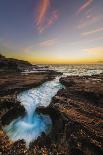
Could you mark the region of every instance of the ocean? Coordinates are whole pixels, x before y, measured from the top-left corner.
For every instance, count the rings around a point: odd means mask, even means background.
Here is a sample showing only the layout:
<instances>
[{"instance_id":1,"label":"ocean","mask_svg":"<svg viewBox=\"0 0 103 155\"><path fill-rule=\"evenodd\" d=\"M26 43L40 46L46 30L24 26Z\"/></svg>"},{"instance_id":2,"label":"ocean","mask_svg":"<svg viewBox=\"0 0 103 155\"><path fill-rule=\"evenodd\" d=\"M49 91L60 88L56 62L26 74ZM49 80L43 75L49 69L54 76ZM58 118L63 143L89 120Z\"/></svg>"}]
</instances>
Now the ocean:
<instances>
[{"instance_id":1,"label":"ocean","mask_svg":"<svg viewBox=\"0 0 103 155\"><path fill-rule=\"evenodd\" d=\"M78 65L49 65L49 69L56 70L54 71L62 72L66 77L66 75L69 76L73 76L74 75L75 76L77 75L82 76L84 75L88 75L92 76L90 75L102 74L103 72L103 64L88 64L90 65L86 64L82 64Z\"/></svg>"}]
</instances>

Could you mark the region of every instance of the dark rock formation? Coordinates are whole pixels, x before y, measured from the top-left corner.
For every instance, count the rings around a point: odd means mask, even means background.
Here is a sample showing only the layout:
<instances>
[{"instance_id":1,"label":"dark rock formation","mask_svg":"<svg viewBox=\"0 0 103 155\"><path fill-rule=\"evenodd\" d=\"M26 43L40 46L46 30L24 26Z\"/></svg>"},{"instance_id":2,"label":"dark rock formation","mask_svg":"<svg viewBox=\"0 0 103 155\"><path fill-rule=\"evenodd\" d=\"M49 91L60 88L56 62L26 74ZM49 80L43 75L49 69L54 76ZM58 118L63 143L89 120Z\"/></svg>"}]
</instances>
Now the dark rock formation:
<instances>
[{"instance_id":1,"label":"dark rock formation","mask_svg":"<svg viewBox=\"0 0 103 155\"><path fill-rule=\"evenodd\" d=\"M11 58L7 58L3 56L0 54L0 73L1 71L4 72L18 72L23 71L23 70L32 68L32 64L29 63L29 62L21 60L19 60Z\"/></svg>"},{"instance_id":2,"label":"dark rock formation","mask_svg":"<svg viewBox=\"0 0 103 155\"><path fill-rule=\"evenodd\" d=\"M38 154L45 155L59 155L57 154L64 155L102 155L103 153L103 78L102 74L97 76L87 77L88 76L81 77L77 76L62 78L60 80L61 83L65 85L65 88L61 89L53 99L49 107L48 108L40 107L36 110L39 112L44 114L48 114L51 116L53 123L53 128L50 134L45 136L44 132L41 137L38 137L38 139L30 144L30 148L28 149L26 148L25 143L24 141L18 141L14 143L10 143L10 142L4 132L3 131L1 135L1 139L3 144L0 146L3 146L2 151L3 155L15 154L32 155L40 155ZM9 98L9 103L4 105L6 109L6 105L9 110L12 106L12 102L9 106L10 100ZM13 100L13 95L12 98Z\"/></svg>"},{"instance_id":3,"label":"dark rock formation","mask_svg":"<svg viewBox=\"0 0 103 155\"><path fill-rule=\"evenodd\" d=\"M89 155L93 154L94 155L98 155L103 154L103 77L101 74L100 76L96 76L88 77L87 76L81 77L77 76L62 78L60 80L61 83L65 85L65 89L60 90L57 94L53 99L51 106L57 110L58 108L58 112L61 113L61 118L64 123L64 124L60 131L57 130L60 123L58 120L58 125L54 129L59 132L55 133L57 134L52 133L52 140L54 136L55 138L56 146L60 145L61 144L62 149L66 148L67 146L67 150L68 151L63 154L73 155L77 154L81 155Z\"/></svg>"},{"instance_id":4,"label":"dark rock formation","mask_svg":"<svg viewBox=\"0 0 103 155\"><path fill-rule=\"evenodd\" d=\"M14 143L10 141L6 134L2 129L2 127L8 124L12 121L20 116L23 116L25 112L24 107L20 105L20 104L17 100L17 94L24 90L26 90L41 85L43 82L54 79L55 75L56 76L61 74L54 71L51 71L49 70L42 73L38 72L39 73L22 74L20 71L18 72L14 66L14 70L13 71L12 66L8 72L8 68L7 68L3 66L2 69L4 70L0 70L0 111L0 154L5 155L31 155L35 154L36 148L34 150L34 147L29 149L27 149L24 141L21 141L21 140ZM45 146L43 150L42 146L40 149L37 149L39 154L43 152L46 150ZM1 56L0 55L0 60L1 58L3 63L5 58L6 57ZM8 63L10 62L6 62L8 67ZM44 138L42 138L42 142ZM10 58L9 60L11 61ZM26 66L27 68L27 65Z\"/></svg>"},{"instance_id":5,"label":"dark rock formation","mask_svg":"<svg viewBox=\"0 0 103 155\"><path fill-rule=\"evenodd\" d=\"M39 146L39 150L40 150L46 146L46 154L51 154L55 155L59 154L66 155L102 155L103 153L103 76L101 75L96 75L98 76L94 76L90 77L88 76L81 77L77 76L61 78L60 82L65 85L65 88L60 90L57 94L53 99L49 107L47 108L39 107L36 111L41 112L44 114L48 114L51 116L53 123L53 128L51 133L47 136L45 134L40 137L31 145L31 149Z\"/></svg>"},{"instance_id":6,"label":"dark rock formation","mask_svg":"<svg viewBox=\"0 0 103 155\"><path fill-rule=\"evenodd\" d=\"M0 126L1 127L0 132L0 154L3 155L62 155L103 155L103 74L95 76L85 76L81 77L77 76L73 76L62 78L61 77L60 82L66 87L59 91L55 97L53 97L52 101L49 107L45 108L40 106L37 111L44 114L49 114L51 118L53 123L53 127L51 133L48 135L43 134L35 141L30 144L30 148L26 148L25 142L22 139L14 143L10 141L6 134L2 129L2 126L7 124L14 119L18 117L23 115L25 112L24 108L20 104L17 100L17 94L22 91L39 85L45 81L53 79L58 73L52 71L48 71L44 73L39 73L23 75L21 72L16 72L12 70L12 72L2 72L0 79L0 115L1 119ZM6 59L2 56L0 56L0 59Z\"/></svg>"}]
</instances>

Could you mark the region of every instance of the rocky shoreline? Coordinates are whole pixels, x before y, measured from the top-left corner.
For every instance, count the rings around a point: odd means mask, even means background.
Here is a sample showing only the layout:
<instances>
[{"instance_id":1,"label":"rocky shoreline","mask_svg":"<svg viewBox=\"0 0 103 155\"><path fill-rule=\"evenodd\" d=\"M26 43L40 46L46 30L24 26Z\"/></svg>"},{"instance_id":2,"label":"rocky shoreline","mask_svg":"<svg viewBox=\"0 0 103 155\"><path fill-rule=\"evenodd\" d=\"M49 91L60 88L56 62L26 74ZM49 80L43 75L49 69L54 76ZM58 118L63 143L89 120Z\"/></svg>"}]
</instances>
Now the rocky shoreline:
<instances>
[{"instance_id":1,"label":"rocky shoreline","mask_svg":"<svg viewBox=\"0 0 103 155\"><path fill-rule=\"evenodd\" d=\"M56 76L61 73L54 72L56 71L48 70L46 67L46 71L40 72L25 72L25 70L33 70L33 69L37 70L39 69L38 66L31 65L30 63L20 60L5 58L5 57L0 55L0 98L0 154L6 155L4 154L12 155L10 154L18 155L22 153L26 154L25 153L26 147L25 142L20 140L20 141L14 143L10 141L6 134L3 130L3 126L7 125L8 124L12 121L20 116L22 116L25 114L25 110L23 106L22 107L18 100L17 102L17 96L20 92L39 86L43 83L50 80L53 80L55 76Z\"/></svg>"},{"instance_id":2,"label":"rocky shoreline","mask_svg":"<svg viewBox=\"0 0 103 155\"><path fill-rule=\"evenodd\" d=\"M42 73L32 73L24 75L20 73L2 73L0 79L1 86L0 93L0 110L1 108L0 115L1 119L0 128L1 126L0 133L0 147L1 145L0 153L3 155L44 155L76 155L74 154L83 155L99 155L103 154L103 74L99 75L91 76L71 76L60 78L60 82L66 87L60 90L59 90L57 94L53 98L51 103L48 108L38 107L37 111L44 114L49 114L53 122L53 128L50 134L45 136L44 132L41 137L38 137L38 139L30 144L30 148L28 150L24 141L20 140L16 142L11 142L2 129L3 126L9 123L14 119L24 114L25 112L24 107L22 107L16 98L17 94L24 90L32 88L40 85L44 82L52 79L59 74L53 71L50 71Z\"/></svg>"},{"instance_id":3,"label":"rocky shoreline","mask_svg":"<svg viewBox=\"0 0 103 155\"><path fill-rule=\"evenodd\" d=\"M64 136L64 148L66 143L67 144L67 148L69 148L67 154L87 154L85 155L94 154L96 155L103 154L103 75L101 74L102 75L88 76L81 76L83 77L75 76L65 77L60 79L60 81L64 86L65 84L65 89L60 90L57 94L53 99L51 106L58 110L65 118L67 121L64 126L65 126L63 132L64 130L63 137L61 137L61 140ZM60 138L59 136L56 137Z\"/></svg>"},{"instance_id":4,"label":"rocky shoreline","mask_svg":"<svg viewBox=\"0 0 103 155\"><path fill-rule=\"evenodd\" d=\"M60 81L64 86L65 84L65 89L60 90L57 94L53 99L49 107L47 108L39 108L38 111L39 112L50 115L53 121L53 129L50 135L47 136L44 134L31 144L31 146L29 150L27 150L25 146L25 142L20 140L21 141L16 142L11 145L13 147L12 151L11 150L11 146L9 150L10 152L15 151L16 148L18 151L18 155L22 150L22 153L27 154L40 154L40 152L45 152L45 154L62 154L66 155L70 154L95 154L97 155L102 154L103 150L103 143L102 142L103 138L102 125L103 121L102 108L102 103L103 95L102 97L103 92L102 87L103 79L102 75L97 75L99 76L87 77L81 77L75 76L77 77L71 77L61 78ZM98 99L97 102L98 100L97 106L95 102L94 97L94 96ZM5 149L5 153L3 154L7 154L8 150Z\"/></svg>"},{"instance_id":5,"label":"rocky shoreline","mask_svg":"<svg viewBox=\"0 0 103 155\"><path fill-rule=\"evenodd\" d=\"M78 154L79 155L102 155L103 153L103 75L101 74L102 75L88 76L74 76L64 77L60 79L60 82L66 87L60 90L59 90L57 94L53 99L48 109L44 109L43 107L39 108L38 111L49 114L51 116L53 123L53 129L51 135L49 135L49 143L48 152L52 154L74 155ZM39 142L40 144L40 139Z\"/></svg>"},{"instance_id":6,"label":"rocky shoreline","mask_svg":"<svg viewBox=\"0 0 103 155\"><path fill-rule=\"evenodd\" d=\"M17 71L15 74L14 72L10 73L2 73L0 79L0 116L0 139L1 153L5 155L6 153L10 154L10 152L7 152L12 150L11 148L14 146L16 147L16 146L21 145L21 141L18 141L16 144L11 142L10 141L2 129L2 126L4 126L8 124L12 121L20 116L23 116L25 112L25 110L23 106L17 100L17 95L21 92L25 90L26 90L39 86L43 83L47 81L52 80L56 77L55 76L59 75L61 74L54 71L46 71L48 72L39 73L35 73L25 74L25 75L21 73L18 74ZM23 151L27 148L26 147L25 142L22 141L23 144L24 142L25 148ZM19 153L21 149L19 147L18 149ZM11 147L8 147L7 143L8 144L10 144L10 146ZM14 152L15 150L15 149L13 150ZM9 150L7 149L9 148ZM11 144L12 143L12 146Z\"/></svg>"}]
</instances>

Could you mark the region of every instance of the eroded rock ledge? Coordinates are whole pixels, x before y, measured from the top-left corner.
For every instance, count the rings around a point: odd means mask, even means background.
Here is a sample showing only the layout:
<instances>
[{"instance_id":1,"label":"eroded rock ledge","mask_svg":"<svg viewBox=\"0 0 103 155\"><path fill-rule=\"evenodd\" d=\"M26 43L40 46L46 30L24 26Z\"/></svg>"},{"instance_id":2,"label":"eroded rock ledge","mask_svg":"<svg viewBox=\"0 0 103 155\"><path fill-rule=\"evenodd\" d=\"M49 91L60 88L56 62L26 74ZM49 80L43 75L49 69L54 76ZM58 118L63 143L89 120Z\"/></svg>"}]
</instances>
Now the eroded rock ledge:
<instances>
[{"instance_id":1,"label":"eroded rock ledge","mask_svg":"<svg viewBox=\"0 0 103 155\"><path fill-rule=\"evenodd\" d=\"M61 115L63 119L65 118L66 121L64 121L64 127L60 133L57 133L56 137L56 141L60 141L57 145L61 144L62 149L66 150L68 151L63 154L74 154L72 155L78 154L89 155L93 154L94 155L98 155L103 154L103 78L102 74L97 76L90 76L92 77L86 76L81 77L77 76L73 76L69 77L61 78L60 81L64 86L65 84L65 89L60 90L57 94L53 99L51 105L54 109L58 110ZM59 121L55 129L57 132L58 125L59 127Z\"/></svg>"},{"instance_id":2,"label":"eroded rock ledge","mask_svg":"<svg viewBox=\"0 0 103 155\"><path fill-rule=\"evenodd\" d=\"M18 141L14 143L10 142L8 138L5 134L5 133L1 131L0 134L1 134L2 146L4 146L4 150L3 155L12 154L19 155L40 155L38 154L45 155L98 155L102 155L103 153L103 75L98 75L94 76L90 76L92 77L86 76L81 77L77 76L73 76L62 78L61 77L60 81L65 87L66 88L60 90L55 97L53 97L52 101L49 107L47 108L40 107L37 112L39 112L50 115L52 119L53 123L53 127L52 132L48 135L47 136L44 134L35 141L31 143L30 147L28 150L25 146L25 142L22 140Z\"/></svg>"},{"instance_id":3,"label":"eroded rock ledge","mask_svg":"<svg viewBox=\"0 0 103 155\"><path fill-rule=\"evenodd\" d=\"M48 114L51 116L53 123L53 128L51 133L47 136L44 134L31 144L31 147L32 153L34 149L35 151L34 155L35 154L39 154L40 150L42 153L41 152L42 155L44 150L45 154L54 155L59 155L57 154L64 155L102 155L103 153L103 101L103 77L102 75L99 75L95 76L91 76L93 77L85 76L81 77L77 76L61 78L60 81L64 86L65 84L65 88L58 91L57 95L53 98L51 103L49 107L47 108L40 107L38 108L38 112L42 112L44 114Z\"/></svg>"},{"instance_id":4,"label":"eroded rock ledge","mask_svg":"<svg viewBox=\"0 0 103 155\"><path fill-rule=\"evenodd\" d=\"M0 154L4 154L2 155L9 154L15 154L19 155L20 152L25 154L26 146L24 141L17 141L16 143L12 143L6 135L6 134L2 129L2 127L8 124L12 121L20 116L24 115L25 111L24 107L17 101L17 97L18 93L22 92L22 91L36 87L47 81L52 80L53 80L55 76L60 75L60 73L56 73L58 72L48 70L47 72L41 73L35 73L25 74L14 72L10 73L6 72L1 74L0 79L0 148ZM23 149L22 147L23 144Z\"/></svg>"}]
</instances>

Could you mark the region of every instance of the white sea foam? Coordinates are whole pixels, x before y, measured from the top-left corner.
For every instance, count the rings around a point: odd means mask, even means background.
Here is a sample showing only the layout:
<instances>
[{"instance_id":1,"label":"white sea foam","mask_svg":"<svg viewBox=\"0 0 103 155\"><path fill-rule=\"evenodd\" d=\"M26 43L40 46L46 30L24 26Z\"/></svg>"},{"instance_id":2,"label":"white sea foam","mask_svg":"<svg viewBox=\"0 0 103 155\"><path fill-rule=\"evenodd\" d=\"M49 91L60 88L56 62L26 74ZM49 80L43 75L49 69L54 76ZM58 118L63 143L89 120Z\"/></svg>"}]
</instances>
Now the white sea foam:
<instances>
[{"instance_id":1,"label":"white sea foam","mask_svg":"<svg viewBox=\"0 0 103 155\"><path fill-rule=\"evenodd\" d=\"M26 114L23 118L21 117L20 117L12 122L7 126L4 129L9 137L12 141L16 141L20 139L24 139L26 142L27 146L29 146L29 143L36 139L37 139L38 135L39 137L44 131L47 135L50 131L52 126L52 122L50 117L47 115L39 114L36 112L35 111L37 107L42 106L46 107L50 104L52 97L56 94L59 89L63 87L59 82L59 78L56 78L55 80L47 82L43 84L39 87L26 91L25 91L18 95L18 99L25 108L26 112Z\"/></svg>"}]
</instances>

